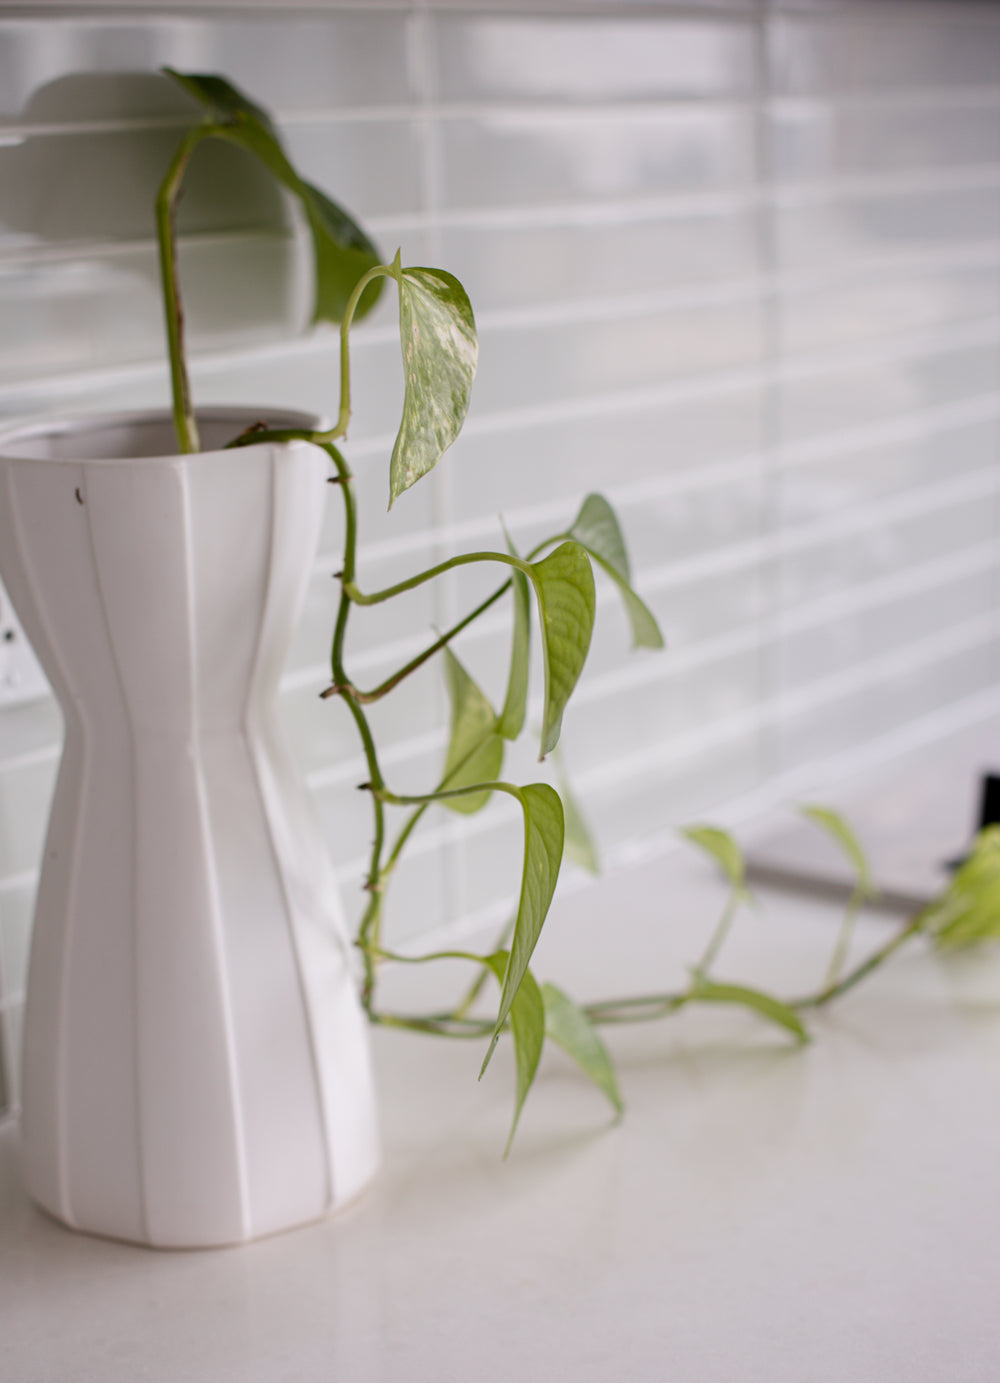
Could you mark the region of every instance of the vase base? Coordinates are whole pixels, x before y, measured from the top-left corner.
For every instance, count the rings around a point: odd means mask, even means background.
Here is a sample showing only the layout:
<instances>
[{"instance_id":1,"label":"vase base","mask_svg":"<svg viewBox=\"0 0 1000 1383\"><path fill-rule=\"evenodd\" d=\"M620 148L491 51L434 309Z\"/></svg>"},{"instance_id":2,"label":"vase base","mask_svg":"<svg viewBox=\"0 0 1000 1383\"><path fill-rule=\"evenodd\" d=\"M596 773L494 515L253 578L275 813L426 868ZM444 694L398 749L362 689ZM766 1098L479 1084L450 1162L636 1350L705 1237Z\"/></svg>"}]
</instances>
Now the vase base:
<instances>
[{"instance_id":1,"label":"vase base","mask_svg":"<svg viewBox=\"0 0 1000 1383\"><path fill-rule=\"evenodd\" d=\"M341 1200L315 1214L290 1223L240 1237L220 1238L197 1242L157 1242L143 1237L111 1232L100 1228L71 1223L45 1205L40 1199L32 1195L31 1204L49 1221L63 1230L111 1243L163 1253L191 1253L238 1248L309 1228L346 1213L366 1197L374 1181L374 1174L368 1181Z\"/></svg>"}]
</instances>

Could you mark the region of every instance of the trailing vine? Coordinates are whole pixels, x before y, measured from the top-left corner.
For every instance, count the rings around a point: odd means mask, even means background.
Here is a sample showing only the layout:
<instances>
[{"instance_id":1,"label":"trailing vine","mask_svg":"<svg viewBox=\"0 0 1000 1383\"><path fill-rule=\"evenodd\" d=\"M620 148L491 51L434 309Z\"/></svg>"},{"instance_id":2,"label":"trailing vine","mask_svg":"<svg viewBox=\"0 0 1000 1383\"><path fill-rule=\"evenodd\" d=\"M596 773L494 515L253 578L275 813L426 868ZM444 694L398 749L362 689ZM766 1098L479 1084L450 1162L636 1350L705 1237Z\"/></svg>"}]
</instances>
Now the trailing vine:
<instances>
[{"instance_id":1,"label":"trailing vine","mask_svg":"<svg viewBox=\"0 0 1000 1383\"><path fill-rule=\"evenodd\" d=\"M502 1033L511 1032L516 1066L515 1106L508 1149L547 1039L564 1048L620 1114L623 1104L611 1060L598 1027L668 1019L694 1004L736 1005L752 1012L799 1042L808 1041L807 1016L847 993L918 936L942 946L969 944L1000 935L1000 828L985 830L941 899L901 925L889 940L849 970L844 966L856 916L875 893L865 855L846 821L826 807L806 807L807 816L839 844L857 881L821 985L810 994L786 999L717 976L721 952L747 894L743 856L732 836L711 826L691 827L684 835L721 867L730 887L718 922L684 989L578 1003L554 984L537 982L530 963L555 890L567 836L584 852L593 852L571 795L544 781L520 785L501 779L506 744L523 734L527 717L532 619L540 637L544 679L540 758L556 749L564 713L587 657L595 615L594 568L612 581L621 596L635 648L660 649L664 643L654 616L631 585L629 562L618 519L605 497L589 494L570 523L521 556L508 537L505 551L462 552L383 590L365 593L357 583L358 517L353 475L340 447L352 416L350 331L388 282L397 288L405 390L401 420L389 467L389 504L426 475L458 436L466 415L479 352L472 307L459 281L443 270L382 263L373 244L349 215L296 173L267 114L222 77L166 72L204 107L204 121L185 134L160 189L156 210L176 431L182 452L199 448L184 348L183 315L177 270L176 209L190 157L206 139L225 139L255 156L302 207L312 240L316 273L315 319L340 323L340 394L335 424L327 430L250 428L230 445L303 438L328 453L345 520L339 595L330 652L330 682L319 695L342 700L355 726L366 766L373 835L364 886L366 898L355 941L361 960L360 1000L372 1024L484 1043L484 1072ZM386 947L383 931L386 892L410 839L432 806L465 814L483 810L497 794L516 801L525 826L522 871L517 911L489 951L444 950L406 957ZM495 590L375 688L359 688L345 663L346 633L355 610L395 599L460 567L485 563L501 568ZM448 747L438 780L423 794L398 794L383 773L367 707L398 691L417 670L437 655L443 660L451 711ZM473 979L450 1008L423 1014L388 1011L379 1005L379 972L385 963L418 964L457 959L474 967ZM505 598L512 606L508 676L499 713L454 654L452 641ZM492 977L500 991L496 1011L484 1016L479 1003L484 986Z\"/></svg>"}]
</instances>

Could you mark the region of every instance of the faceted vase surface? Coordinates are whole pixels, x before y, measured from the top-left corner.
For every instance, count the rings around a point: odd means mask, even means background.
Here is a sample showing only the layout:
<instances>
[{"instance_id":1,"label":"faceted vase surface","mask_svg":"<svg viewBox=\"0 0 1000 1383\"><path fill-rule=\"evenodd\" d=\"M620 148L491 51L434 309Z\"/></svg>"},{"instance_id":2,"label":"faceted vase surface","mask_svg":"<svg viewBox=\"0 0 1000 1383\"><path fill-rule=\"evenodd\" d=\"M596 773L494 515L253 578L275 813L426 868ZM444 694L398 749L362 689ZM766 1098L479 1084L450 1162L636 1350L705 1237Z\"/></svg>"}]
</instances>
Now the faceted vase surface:
<instances>
[{"instance_id":1,"label":"faceted vase surface","mask_svg":"<svg viewBox=\"0 0 1000 1383\"><path fill-rule=\"evenodd\" d=\"M305 441L223 449L252 419L245 410L215 409L199 417L205 452L177 456L167 414L127 414L32 425L0 433L0 574L63 709L65 740L39 882L26 1000L22 1098L22 1168L32 1197L73 1228L155 1246L190 1247L237 1243L315 1219L359 1192L379 1160L367 1040L331 864L303 784L283 745L274 713L278 681L314 559L330 463ZM315 426L300 415L268 415L272 426Z\"/></svg>"}]
</instances>

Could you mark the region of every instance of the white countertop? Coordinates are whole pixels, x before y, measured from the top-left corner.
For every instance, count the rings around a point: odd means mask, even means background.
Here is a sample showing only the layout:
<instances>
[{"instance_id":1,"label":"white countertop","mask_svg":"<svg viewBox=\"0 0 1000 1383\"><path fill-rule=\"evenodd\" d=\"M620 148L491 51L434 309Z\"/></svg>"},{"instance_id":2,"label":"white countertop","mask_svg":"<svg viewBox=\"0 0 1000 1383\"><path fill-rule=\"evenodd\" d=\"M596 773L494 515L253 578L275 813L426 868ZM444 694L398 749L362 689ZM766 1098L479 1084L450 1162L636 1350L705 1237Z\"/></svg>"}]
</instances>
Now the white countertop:
<instances>
[{"instance_id":1,"label":"white countertop","mask_svg":"<svg viewBox=\"0 0 1000 1383\"><path fill-rule=\"evenodd\" d=\"M811 1025L817 1040L801 1050L748 1015L712 1009L609 1035L628 1108L623 1123L612 1125L602 1099L558 1054L546 1057L509 1161L500 1160L510 1113L512 1062L502 1047L482 1084L476 1082L481 1046L384 1032L374 1034L385 1149L382 1176L360 1201L334 1219L247 1247L198 1253L157 1253L74 1235L35 1211L20 1188L14 1127L0 1131L0 1377L7 1383L375 1383L530 1383L562 1379L664 1383L995 1383L1000 1377L1000 953L939 959L917 944ZM536 969L582 997L672 984L704 942L722 895L697 858L673 856L559 902L547 926ZM762 915L744 914L717 973L793 993L818 982L835 932L835 907L775 894ZM878 943L897 922L873 916L859 929L858 950ZM423 981L408 968L402 992Z\"/></svg>"}]
</instances>

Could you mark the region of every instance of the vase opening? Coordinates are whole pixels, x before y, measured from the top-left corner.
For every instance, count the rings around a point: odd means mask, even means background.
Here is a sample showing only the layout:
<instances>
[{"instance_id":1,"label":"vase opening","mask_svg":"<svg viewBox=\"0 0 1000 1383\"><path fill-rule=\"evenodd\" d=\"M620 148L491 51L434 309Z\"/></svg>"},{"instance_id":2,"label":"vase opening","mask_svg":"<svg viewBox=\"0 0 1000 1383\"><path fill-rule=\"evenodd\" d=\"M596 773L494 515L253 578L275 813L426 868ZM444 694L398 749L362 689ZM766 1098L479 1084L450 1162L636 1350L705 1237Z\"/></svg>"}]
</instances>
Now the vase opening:
<instances>
[{"instance_id":1,"label":"vase opening","mask_svg":"<svg viewBox=\"0 0 1000 1383\"><path fill-rule=\"evenodd\" d=\"M161 409L123 414L82 416L56 420L45 419L27 427L23 424L0 432L0 453L19 459L67 462L86 461L95 464L111 464L141 460L164 460L177 456L177 440L170 415ZM318 424L316 416L285 410L254 411L250 406L200 409L197 416L203 452L219 451L247 428L263 422L270 428L315 428Z\"/></svg>"}]
</instances>

